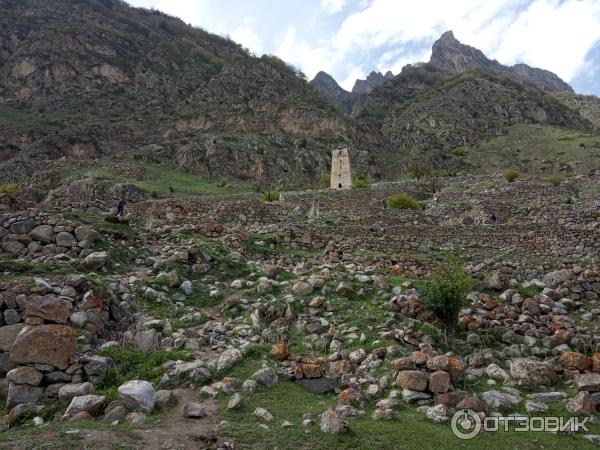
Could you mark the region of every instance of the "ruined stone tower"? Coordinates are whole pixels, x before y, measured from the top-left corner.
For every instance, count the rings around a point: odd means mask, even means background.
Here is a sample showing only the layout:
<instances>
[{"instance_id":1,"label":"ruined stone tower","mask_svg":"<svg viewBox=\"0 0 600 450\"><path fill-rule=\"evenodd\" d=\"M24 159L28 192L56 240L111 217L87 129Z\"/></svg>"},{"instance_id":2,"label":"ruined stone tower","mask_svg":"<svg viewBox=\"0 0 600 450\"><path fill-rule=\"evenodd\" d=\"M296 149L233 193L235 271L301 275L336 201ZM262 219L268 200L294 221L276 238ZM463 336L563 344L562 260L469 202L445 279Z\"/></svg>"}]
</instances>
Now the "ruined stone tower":
<instances>
[{"instance_id":1,"label":"ruined stone tower","mask_svg":"<svg viewBox=\"0 0 600 450\"><path fill-rule=\"evenodd\" d=\"M330 189L350 189L352 184L351 173L351 169L348 148L340 148L333 151L332 156Z\"/></svg>"}]
</instances>

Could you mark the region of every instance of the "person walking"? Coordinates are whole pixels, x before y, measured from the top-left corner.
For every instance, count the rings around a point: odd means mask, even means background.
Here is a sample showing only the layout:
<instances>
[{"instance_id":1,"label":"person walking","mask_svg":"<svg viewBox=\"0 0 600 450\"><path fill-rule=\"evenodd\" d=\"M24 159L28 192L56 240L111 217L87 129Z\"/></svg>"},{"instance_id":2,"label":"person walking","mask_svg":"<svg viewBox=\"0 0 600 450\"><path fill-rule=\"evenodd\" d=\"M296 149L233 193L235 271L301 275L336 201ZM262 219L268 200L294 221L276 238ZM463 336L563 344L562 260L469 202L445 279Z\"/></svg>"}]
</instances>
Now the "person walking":
<instances>
[{"instance_id":1,"label":"person walking","mask_svg":"<svg viewBox=\"0 0 600 450\"><path fill-rule=\"evenodd\" d=\"M492 225L496 225L497 221L497 218L494 213L492 213L490 218L491 222Z\"/></svg>"},{"instance_id":2,"label":"person walking","mask_svg":"<svg viewBox=\"0 0 600 450\"><path fill-rule=\"evenodd\" d=\"M122 198L121 198L118 203L117 207L117 211L116 215L121 218L124 214L125 200Z\"/></svg>"}]
</instances>

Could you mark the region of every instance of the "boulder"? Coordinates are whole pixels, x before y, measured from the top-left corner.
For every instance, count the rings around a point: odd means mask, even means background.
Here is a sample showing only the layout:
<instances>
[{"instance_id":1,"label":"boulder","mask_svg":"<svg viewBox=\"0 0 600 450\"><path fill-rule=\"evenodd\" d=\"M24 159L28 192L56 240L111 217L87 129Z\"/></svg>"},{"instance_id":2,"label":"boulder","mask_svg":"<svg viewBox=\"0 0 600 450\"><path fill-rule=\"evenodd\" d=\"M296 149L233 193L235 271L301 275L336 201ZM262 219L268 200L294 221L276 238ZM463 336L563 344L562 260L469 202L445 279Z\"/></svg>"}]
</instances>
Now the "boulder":
<instances>
[{"instance_id":1,"label":"boulder","mask_svg":"<svg viewBox=\"0 0 600 450\"><path fill-rule=\"evenodd\" d=\"M217 363L217 371L223 371L228 369L239 363L242 359L242 353L237 349L229 349L222 353L219 357Z\"/></svg>"},{"instance_id":2,"label":"boulder","mask_svg":"<svg viewBox=\"0 0 600 450\"><path fill-rule=\"evenodd\" d=\"M78 241L86 241L92 243L100 239L101 235L93 229L87 226L78 226L74 231L76 237Z\"/></svg>"},{"instance_id":3,"label":"boulder","mask_svg":"<svg viewBox=\"0 0 600 450\"><path fill-rule=\"evenodd\" d=\"M575 375L575 382L578 389L582 391L586 391L595 392L600 391L600 373L586 373Z\"/></svg>"},{"instance_id":4,"label":"boulder","mask_svg":"<svg viewBox=\"0 0 600 450\"><path fill-rule=\"evenodd\" d=\"M435 371L429 375L428 390L431 392L436 394L449 392L450 384L450 376L447 372L443 371Z\"/></svg>"},{"instance_id":5,"label":"boulder","mask_svg":"<svg viewBox=\"0 0 600 450\"><path fill-rule=\"evenodd\" d=\"M10 253L16 255L20 253L25 247L22 243L15 241L6 241L2 243L2 248L5 252Z\"/></svg>"},{"instance_id":6,"label":"boulder","mask_svg":"<svg viewBox=\"0 0 600 450\"><path fill-rule=\"evenodd\" d=\"M319 378L304 378L296 380L296 383L308 391L317 394L322 394L334 390L337 384L334 379L321 377Z\"/></svg>"},{"instance_id":7,"label":"boulder","mask_svg":"<svg viewBox=\"0 0 600 450\"><path fill-rule=\"evenodd\" d=\"M574 275L572 271L567 269L560 269L546 274L543 279L544 284L552 288L556 287L563 282L568 281L574 279Z\"/></svg>"},{"instance_id":8,"label":"boulder","mask_svg":"<svg viewBox=\"0 0 600 450\"><path fill-rule=\"evenodd\" d=\"M150 354L154 352L158 349L159 341L158 333L155 329L151 328L147 330L140 330L135 336L135 343L139 350L146 355Z\"/></svg>"},{"instance_id":9,"label":"boulder","mask_svg":"<svg viewBox=\"0 0 600 450\"><path fill-rule=\"evenodd\" d=\"M132 380L118 387L119 397L130 410L148 412L148 413L153 410L155 401L155 389L150 382L142 380Z\"/></svg>"},{"instance_id":10,"label":"boulder","mask_svg":"<svg viewBox=\"0 0 600 450\"><path fill-rule=\"evenodd\" d=\"M349 428L347 424L339 417L335 410L331 409L328 409L321 414L320 427L321 431L325 433L335 434L348 432Z\"/></svg>"},{"instance_id":11,"label":"boulder","mask_svg":"<svg viewBox=\"0 0 600 450\"><path fill-rule=\"evenodd\" d=\"M592 414L596 412L596 403L588 392L582 391L577 394L574 398L568 401L566 405L566 409L571 413L577 415L588 415Z\"/></svg>"},{"instance_id":12,"label":"boulder","mask_svg":"<svg viewBox=\"0 0 600 450\"><path fill-rule=\"evenodd\" d=\"M49 364L61 369L66 369L69 365L71 357L75 350L76 341L75 343L76 336L74 331L71 327L63 325L47 325L27 326L23 328L15 340L11 348L11 360L16 363L25 364L31 363L36 364Z\"/></svg>"},{"instance_id":13,"label":"boulder","mask_svg":"<svg viewBox=\"0 0 600 450\"><path fill-rule=\"evenodd\" d=\"M75 238L71 233L65 232L64 231L56 234L55 239L56 245L59 247L70 248L74 246L77 242Z\"/></svg>"},{"instance_id":14,"label":"boulder","mask_svg":"<svg viewBox=\"0 0 600 450\"><path fill-rule=\"evenodd\" d=\"M37 404L41 402L44 394L44 387L38 387L25 384L17 384L11 381L9 384L6 402L6 407L9 412L14 407L20 404L27 403Z\"/></svg>"},{"instance_id":15,"label":"boulder","mask_svg":"<svg viewBox=\"0 0 600 450\"><path fill-rule=\"evenodd\" d=\"M93 395L86 395L73 397L62 418L62 420L69 420L77 414L84 411L92 416L98 416L103 410L106 399L104 396Z\"/></svg>"},{"instance_id":16,"label":"boulder","mask_svg":"<svg viewBox=\"0 0 600 450\"><path fill-rule=\"evenodd\" d=\"M347 297L351 295L353 291L352 285L348 282L344 281L341 281L336 288L336 292L337 294L342 296Z\"/></svg>"},{"instance_id":17,"label":"boulder","mask_svg":"<svg viewBox=\"0 0 600 450\"><path fill-rule=\"evenodd\" d=\"M277 343L279 344L274 344L271 349L271 356L275 359L279 361L282 361L286 360L289 356L289 350L286 344L282 343Z\"/></svg>"},{"instance_id":18,"label":"boulder","mask_svg":"<svg viewBox=\"0 0 600 450\"><path fill-rule=\"evenodd\" d=\"M19 384L26 384L34 386L38 386L43 378L43 374L33 367L24 366L20 366L9 371L6 375L7 380L14 383Z\"/></svg>"},{"instance_id":19,"label":"boulder","mask_svg":"<svg viewBox=\"0 0 600 450\"><path fill-rule=\"evenodd\" d=\"M8 325L0 327L0 350L5 352L9 352L17 336L20 332L26 325L22 323L15 323L17 324Z\"/></svg>"},{"instance_id":20,"label":"boulder","mask_svg":"<svg viewBox=\"0 0 600 450\"><path fill-rule=\"evenodd\" d=\"M259 370L252 375L252 379L258 383L267 386L271 386L275 385L278 381L278 376L272 368L264 368Z\"/></svg>"},{"instance_id":21,"label":"boulder","mask_svg":"<svg viewBox=\"0 0 600 450\"><path fill-rule=\"evenodd\" d=\"M90 393L93 387L91 383L87 382L81 383L66 384L61 387L58 392L58 396L61 403L67 403L71 401L74 397L79 397L84 396Z\"/></svg>"},{"instance_id":22,"label":"boulder","mask_svg":"<svg viewBox=\"0 0 600 450\"><path fill-rule=\"evenodd\" d=\"M309 295L313 290L313 286L309 283L303 281L299 281L294 284L292 288L292 292L297 295Z\"/></svg>"},{"instance_id":23,"label":"boulder","mask_svg":"<svg viewBox=\"0 0 600 450\"><path fill-rule=\"evenodd\" d=\"M30 232L35 227L36 223L35 219L31 218L26 219L12 223L9 228L11 233L18 234L25 234Z\"/></svg>"},{"instance_id":24,"label":"boulder","mask_svg":"<svg viewBox=\"0 0 600 450\"><path fill-rule=\"evenodd\" d=\"M33 239L40 242L44 244L49 244L54 242L54 230L52 226L48 225L40 225L32 230L30 234Z\"/></svg>"},{"instance_id":25,"label":"boulder","mask_svg":"<svg viewBox=\"0 0 600 450\"><path fill-rule=\"evenodd\" d=\"M510 376L514 379L521 385L534 387L539 386L547 386L552 384L556 381L557 377L556 371L550 366L534 359L522 358L515 358L510 361Z\"/></svg>"},{"instance_id":26,"label":"boulder","mask_svg":"<svg viewBox=\"0 0 600 450\"><path fill-rule=\"evenodd\" d=\"M26 310L26 315L30 317L38 317L45 320L58 323L65 324L72 308L72 303L64 298L59 298L49 295L42 296L34 295L27 301Z\"/></svg>"},{"instance_id":27,"label":"boulder","mask_svg":"<svg viewBox=\"0 0 600 450\"><path fill-rule=\"evenodd\" d=\"M565 352L560 355L559 360L560 363L563 368L575 370L586 370L592 366L592 359L580 353L576 352Z\"/></svg>"},{"instance_id":28,"label":"boulder","mask_svg":"<svg viewBox=\"0 0 600 450\"><path fill-rule=\"evenodd\" d=\"M193 401L189 401L184 405L183 410L183 416L186 418L201 418L205 416L206 412L202 404L198 402Z\"/></svg>"},{"instance_id":29,"label":"boulder","mask_svg":"<svg viewBox=\"0 0 600 450\"><path fill-rule=\"evenodd\" d=\"M84 266L86 269L95 270L99 269L105 265L109 261L110 257L108 253L103 251L98 252L92 252L85 258L84 262Z\"/></svg>"},{"instance_id":30,"label":"boulder","mask_svg":"<svg viewBox=\"0 0 600 450\"><path fill-rule=\"evenodd\" d=\"M427 387L428 381L426 373L416 370L405 370L399 372L397 378L397 382L400 388L403 389L415 391L425 391Z\"/></svg>"},{"instance_id":31,"label":"boulder","mask_svg":"<svg viewBox=\"0 0 600 450\"><path fill-rule=\"evenodd\" d=\"M498 390L492 390L480 394L480 397L485 404L490 410L495 411L508 411L513 409L517 406L521 399L513 395L497 391Z\"/></svg>"}]
</instances>

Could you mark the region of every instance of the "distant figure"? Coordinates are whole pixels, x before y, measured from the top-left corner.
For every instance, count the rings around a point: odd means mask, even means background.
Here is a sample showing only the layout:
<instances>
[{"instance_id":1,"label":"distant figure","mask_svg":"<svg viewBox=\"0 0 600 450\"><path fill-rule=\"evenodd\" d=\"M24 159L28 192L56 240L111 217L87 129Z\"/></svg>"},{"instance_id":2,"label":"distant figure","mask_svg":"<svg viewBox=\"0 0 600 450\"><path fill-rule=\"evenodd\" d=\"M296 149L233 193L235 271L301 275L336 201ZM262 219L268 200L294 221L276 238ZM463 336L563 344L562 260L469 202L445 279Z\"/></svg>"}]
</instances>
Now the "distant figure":
<instances>
[{"instance_id":1,"label":"distant figure","mask_svg":"<svg viewBox=\"0 0 600 450\"><path fill-rule=\"evenodd\" d=\"M171 195L174 193L174 188L172 186L168 186L170 187L168 188Z\"/></svg>"},{"instance_id":2,"label":"distant figure","mask_svg":"<svg viewBox=\"0 0 600 450\"><path fill-rule=\"evenodd\" d=\"M569 195L568 194L565 198L565 204L568 204L569 205L573 203L573 198Z\"/></svg>"},{"instance_id":3,"label":"distant figure","mask_svg":"<svg viewBox=\"0 0 600 450\"><path fill-rule=\"evenodd\" d=\"M121 217L124 215L124 211L125 203L124 199L120 199L117 206L117 211L116 215L119 217Z\"/></svg>"},{"instance_id":4,"label":"distant figure","mask_svg":"<svg viewBox=\"0 0 600 450\"><path fill-rule=\"evenodd\" d=\"M597 209L599 209L600 211L600 199L597 203L596 208Z\"/></svg>"},{"instance_id":5,"label":"distant figure","mask_svg":"<svg viewBox=\"0 0 600 450\"><path fill-rule=\"evenodd\" d=\"M497 218L493 212L490 218L492 225L496 225L497 221Z\"/></svg>"}]
</instances>

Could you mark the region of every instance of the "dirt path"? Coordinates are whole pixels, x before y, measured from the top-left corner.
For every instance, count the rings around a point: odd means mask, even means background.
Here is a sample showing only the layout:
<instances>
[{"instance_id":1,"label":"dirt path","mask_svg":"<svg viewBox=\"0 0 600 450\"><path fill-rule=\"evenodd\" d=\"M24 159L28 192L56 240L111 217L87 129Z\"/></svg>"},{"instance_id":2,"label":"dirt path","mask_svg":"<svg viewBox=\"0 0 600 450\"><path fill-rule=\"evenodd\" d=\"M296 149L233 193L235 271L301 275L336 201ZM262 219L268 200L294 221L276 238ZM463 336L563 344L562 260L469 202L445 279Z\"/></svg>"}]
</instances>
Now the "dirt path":
<instances>
[{"instance_id":1,"label":"dirt path","mask_svg":"<svg viewBox=\"0 0 600 450\"><path fill-rule=\"evenodd\" d=\"M172 391L178 401L177 406L165 412L158 420L147 427L131 430L80 430L80 435L82 442L63 448L100 449L116 449L123 448L141 450L182 450L215 449L223 446L223 440L216 435L215 428L218 421L218 400L206 400L202 402L206 412L206 417L199 419L189 419L183 417L183 407L189 401L198 399L198 391L189 389L176 389ZM35 446L27 448L44 448Z\"/></svg>"}]
</instances>

